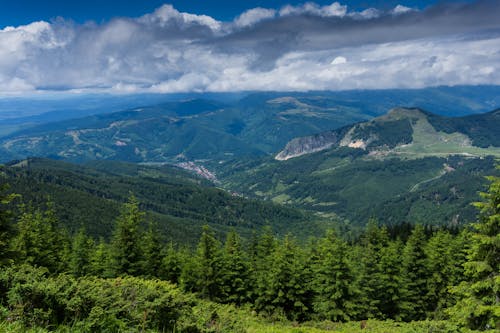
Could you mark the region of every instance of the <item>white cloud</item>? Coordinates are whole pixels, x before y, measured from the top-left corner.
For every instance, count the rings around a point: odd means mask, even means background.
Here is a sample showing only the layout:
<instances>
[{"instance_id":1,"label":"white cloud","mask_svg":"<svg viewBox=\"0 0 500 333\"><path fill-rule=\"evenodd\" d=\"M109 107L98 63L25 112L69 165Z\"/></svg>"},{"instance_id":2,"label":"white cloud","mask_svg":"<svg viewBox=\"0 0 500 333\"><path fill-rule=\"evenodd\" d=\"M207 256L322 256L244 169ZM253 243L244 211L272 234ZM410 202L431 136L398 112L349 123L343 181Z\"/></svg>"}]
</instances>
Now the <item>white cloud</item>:
<instances>
[{"instance_id":1,"label":"white cloud","mask_svg":"<svg viewBox=\"0 0 500 333\"><path fill-rule=\"evenodd\" d=\"M246 11L236 18L235 23L238 27L245 27L253 25L256 23L266 19L274 18L276 14L276 10L263 8L257 7L259 8L254 8Z\"/></svg>"},{"instance_id":2,"label":"white cloud","mask_svg":"<svg viewBox=\"0 0 500 333\"><path fill-rule=\"evenodd\" d=\"M391 13L395 15L398 15L406 13L413 11L414 11L413 9L399 4L394 8L392 9Z\"/></svg>"},{"instance_id":3,"label":"white cloud","mask_svg":"<svg viewBox=\"0 0 500 333\"><path fill-rule=\"evenodd\" d=\"M336 65L343 64L347 62L347 59L346 58L342 56L340 56L336 57L333 61L332 59L331 65Z\"/></svg>"},{"instance_id":4,"label":"white cloud","mask_svg":"<svg viewBox=\"0 0 500 333\"><path fill-rule=\"evenodd\" d=\"M413 88L438 85L500 84L500 25L497 20L498 8L478 10L475 14L447 11L442 21L434 11L428 18L424 12L414 12L394 19L392 12L384 13L374 9L349 13L346 6L335 2L328 6L309 3L296 7L283 7L278 15L274 9L256 8L246 11L232 22L220 22L208 16L180 12L168 4L151 13L138 18L120 18L101 24L92 23L79 25L60 20L53 22L36 22L23 26L0 29L0 94L19 94L46 91L132 93L149 92L222 91L258 90L322 90L388 88ZM476 22L465 24L472 17L477 17ZM465 22L460 15L467 15Z\"/></svg>"},{"instance_id":5,"label":"white cloud","mask_svg":"<svg viewBox=\"0 0 500 333\"><path fill-rule=\"evenodd\" d=\"M180 12L171 5L165 4L157 9L151 14L147 14L140 18L140 22L147 22L149 23L158 24L163 27L169 24L179 24L183 28L189 27L194 24L197 24L208 27L214 31L218 31L221 27L221 22L218 21L209 16L205 15L197 15L188 13Z\"/></svg>"},{"instance_id":6,"label":"white cloud","mask_svg":"<svg viewBox=\"0 0 500 333\"><path fill-rule=\"evenodd\" d=\"M347 11L347 5L342 5L338 2L334 2L330 5L324 6L320 6L317 4L312 2L308 2L299 6L295 6L287 5L282 8L279 13L281 17L282 16L296 15L307 14L315 15L323 17L342 17L346 15Z\"/></svg>"}]
</instances>

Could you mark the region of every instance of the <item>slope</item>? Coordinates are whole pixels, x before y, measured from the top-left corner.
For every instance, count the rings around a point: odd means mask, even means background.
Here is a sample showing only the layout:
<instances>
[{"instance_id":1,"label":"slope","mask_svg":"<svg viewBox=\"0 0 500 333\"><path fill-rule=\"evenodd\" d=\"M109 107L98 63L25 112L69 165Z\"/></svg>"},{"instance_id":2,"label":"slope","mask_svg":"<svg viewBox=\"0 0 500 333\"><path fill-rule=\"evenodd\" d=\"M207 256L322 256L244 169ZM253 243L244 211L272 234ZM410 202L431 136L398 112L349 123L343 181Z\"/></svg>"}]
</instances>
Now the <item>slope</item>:
<instances>
[{"instance_id":1,"label":"slope","mask_svg":"<svg viewBox=\"0 0 500 333\"><path fill-rule=\"evenodd\" d=\"M301 231L300 235L315 234L327 227L330 222L299 210L254 200L245 199L215 188L209 183L177 168L166 166L148 166L115 162L96 162L83 166L57 161L41 159L30 159L13 163L0 168L0 181L10 183L13 192L21 194L24 202L33 202L34 206L43 205L48 197L55 203L58 215L65 225L73 232L84 226L92 236L109 236L115 219L122 204L132 192L141 203L141 207L149 213L147 220L155 222L163 235L178 242L194 244L200 233L202 225L208 224L221 233L233 228L247 236L254 230L270 224L278 234ZM303 229L309 230L304 234Z\"/></svg>"}]
</instances>

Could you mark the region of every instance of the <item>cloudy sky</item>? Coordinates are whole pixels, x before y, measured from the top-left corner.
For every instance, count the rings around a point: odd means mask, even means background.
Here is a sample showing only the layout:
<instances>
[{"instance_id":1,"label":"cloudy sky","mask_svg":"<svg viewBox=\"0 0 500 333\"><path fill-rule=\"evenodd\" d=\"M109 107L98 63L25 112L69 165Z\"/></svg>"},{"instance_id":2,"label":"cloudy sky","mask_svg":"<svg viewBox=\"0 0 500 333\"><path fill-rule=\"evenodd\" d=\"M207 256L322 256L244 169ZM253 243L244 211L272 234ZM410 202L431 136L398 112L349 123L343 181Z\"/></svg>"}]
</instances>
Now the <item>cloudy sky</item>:
<instances>
[{"instance_id":1,"label":"cloudy sky","mask_svg":"<svg viewBox=\"0 0 500 333\"><path fill-rule=\"evenodd\" d=\"M500 0L451 2L421 1L348 1L344 2L246 1L244 6L225 1L131 1L117 9L109 5L99 6L100 1L42 1L19 0L2 7L0 18L0 96L25 95L59 92L77 93L94 92L125 93L158 92L206 92L272 90L287 91L404 88L416 88L441 85L500 84Z\"/></svg>"}]
</instances>

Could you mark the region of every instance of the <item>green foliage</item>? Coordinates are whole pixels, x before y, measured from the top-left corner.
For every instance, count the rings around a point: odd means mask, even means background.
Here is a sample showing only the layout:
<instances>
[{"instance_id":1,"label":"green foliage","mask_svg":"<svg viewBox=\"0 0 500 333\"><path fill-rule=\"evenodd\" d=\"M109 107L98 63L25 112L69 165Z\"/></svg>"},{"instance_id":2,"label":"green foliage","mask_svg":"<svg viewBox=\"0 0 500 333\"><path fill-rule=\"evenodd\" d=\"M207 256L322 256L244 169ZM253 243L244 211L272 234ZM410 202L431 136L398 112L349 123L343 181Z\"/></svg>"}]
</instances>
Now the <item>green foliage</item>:
<instances>
[{"instance_id":1,"label":"green foliage","mask_svg":"<svg viewBox=\"0 0 500 333\"><path fill-rule=\"evenodd\" d=\"M141 248L141 239L142 233L140 229L140 225L145 214L139 210L139 203L135 197L131 195L128 202L124 206L121 214L116 221L116 225L111 242L110 251L110 265L115 276L128 275L139 275L141 271L141 265L143 258L143 252Z\"/></svg>"},{"instance_id":2,"label":"green foliage","mask_svg":"<svg viewBox=\"0 0 500 333\"><path fill-rule=\"evenodd\" d=\"M430 123L434 126L437 131L443 131L447 133L460 132L465 134L472 139L472 143L477 146L486 148L490 146L494 146L498 147L500 142L500 134L498 130L500 119L500 110L496 110L484 114L453 118L445 118L434 115L430 115L429 118Z\"/></svg>"},{"instance_id":3,"label":"green foliage","mask_svg":"<svg viewBox=\"0 0 500 333\"><path fill-rule=\"evenodd\" d=\"M465 274L468 279L453 289L460 299L456 306L449 311L460 322L474 329L500 329L500 203L500 177L489 177L491 182L488 192L481 194L485 201L475 204L480 210L479 220L474 226L475 232L472 237L471 245L465 266Z\"/></svg>"},{"instance_id":4,"label":"green foliage","mask_svg":"<svg viewBox=\"0 0 500 333\"><path fill-rule=\"evenodd\" d=\"M226 188L234 189L251 197L273 200L320 213L329 216L335 215L348 220L350 225L362 225L373 216L386 225L396 225L405 222L454 227L468 223L475 218L476 212L470 203L479 200L478 191L482 190L485 183L484 175L498 175L499 171L495 170L495 159L491 157L480 159L472 159L456 156L446 158L436 157L429 157L418 159L401 159L397 158L377 159L368 159L362 149L350 149L363 153L359 157L351 152L344 157L336 148L283 161L275 161L269 158L258 161L247 161L237 160L216 166L218 175Z\"/></svg>"},{"instance_id":5,"label":"green foliage","mask_svg":"<svg viewBox=\"0 0 500 333\"><path fill-rule=\"evenodd\" d=\"M10 187L5 183L0 183L0 266L8 261L12 255L10 249L10 242L13 235L12 214L8 206L17 196L14 194L8 194L7 191Z\"/></svg>"},{"instance_id":6,"label":"green foliage","mask_svg":"<svg viewBox=\"0 0 500 333\"><path fill-rule=\"evenodd\" d=\"M135 194L146 214L145 218L154 223L161 236L169 240L174 240L180 244L193 246L199 238L202 225L207 224L211 226L219 237L234 227L241 235L250 235L253 229L268 224L282 234L291 230L302 230L304 225L309 225L317 221L323 225L327 221L306 212L270 203L246 199L215 188L209 183L189 173L172 166L147 166L108 161L95 162L86 166L76 165L63 162L40 159L30 159L8 167L0 167L4 171L13 191L22 195L25 202L33 202L34 207L43 205L49 196L54 203L57 217L71 233L77 233L83 226L94 239L101 237L110 240L114 229L114 220L119 216L123 203L127 202L131 191ZM321 234L323 228L312 229L308 234Z\"/></svg>"},{"instance_id":7,"label":"green foliage","mask_svg":"<svg viewBox=\"0 0 500 333\"><path fill-rule=\"evenodd\" d=\"M349 249L347 244L336 236L333 231L329 231L326 236L319 241L317 253L317 259L312 262L312 288L314 292L313 307L314 311L319 314L320 319L336 321L348 321L357 316L355 302L357 297L352 282L354 277L350 267L348 255Z\"/></svg>"},{"instance_id":8,"label":"green foliage","mask_svg":"<svg viewBox=\"0 0 500 333\"><path fill-rule=\"evenodd\" d=\"M85 230L82 228L73 238L70 257L68 263L69 272L76 277L84 276L92 272L91 264L91 254L93 249L95 245L94 241L86 235Z\"/></svg>"},{"instance_id":9,"label":"green foliage","mask_svg":"<svg viewBox=\"0 0 500 333\"><path fill-rule=\"evenodd\" d=\"M49 202L45 211L27 206L23 206L22 211L17 223L18 232L12 243L13 251L16 252L17 261L28 264L47 268L51 272L59 272L65 269L63 259L65 246L67 239L60 226L54 210L53 204Z\"/></svg>"},{"instance_id":10,"label":"green foliage","mask_svg":"<svg viewBox=\"0 0 500 333\"><path fill-rule=\"evenodd\" d=\"M404 289L402 293L401 312L401 318L406 321L415 320L421 320L425 318L427 307L429 305L427 297L428 293L428 288L427 284L430 277L430 273L428 269L428 259L425 253L424 248L426 240L424 229L421 225L417 225L413 231L405 245L402 255L402 286Z\"/></svg>"},{"instance_id":11,"label":"green foliage","mask_svg":"<svg viewBox=\"0 0 500 333\"><path fill-rule=\"evenodd\" d=\"M310 307L310 291L308 287L308 282L309 278L304 261L303 254L291 236L286 236L284 240L276 248L269 258L266 259L270 261L269 270L264 275L263 280L265 283L261 292L258 296L256 303L257 308L271 314L278 314L282 312L290 319L298 320L303 319Z\"/></svg>"},{"instance_id":12,"label":"green foliage","mask_svg":"<svg viewBox=\"0 0 500 333\"><path fill-rule=\"evenodd\" d=\"M1 304L9 309L9 316L14 320L22 322L27 326L55 327L64 324L72 326L75 331L88 332L104 331L111 332L123 331L128 328L134 328L142 330L153 329L160 331L173 329L181 316L190 314L191 309L195 303L194 298L184 294L167 282L140 279L131 277L112 279L103 279L92 277L76 279L67 275L60 275L56 277L47 277L45 270L33 268L29 266L17 266L0 272L0 288L8 291L7 298L1 300Z\"/></svg>"}]
</instances>

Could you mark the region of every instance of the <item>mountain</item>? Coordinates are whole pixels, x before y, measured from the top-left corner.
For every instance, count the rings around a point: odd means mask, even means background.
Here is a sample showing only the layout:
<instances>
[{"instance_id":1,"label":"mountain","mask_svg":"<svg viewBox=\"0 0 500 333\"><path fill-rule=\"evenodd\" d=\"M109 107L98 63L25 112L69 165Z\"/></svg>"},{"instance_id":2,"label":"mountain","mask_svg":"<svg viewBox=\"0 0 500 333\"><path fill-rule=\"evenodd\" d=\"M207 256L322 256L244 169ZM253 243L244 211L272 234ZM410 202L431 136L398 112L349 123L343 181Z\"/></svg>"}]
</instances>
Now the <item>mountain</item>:
<instances>
[{"instance_id":1,"label":"mountain","mask_svg":"<svg viewBox=\"0 0 500 333\"><path fill-rule=\"evenodd\" d=\"M77 112L70 112L63 118L62 109L42 119L25 119L26 123L21 119L3 122L0 126L0 161L6 162L13 158L21 159L31 156L47 157L78 162L97 159L102 160L120 160L132 162L180 162L200 160L213 160L224 161L234 157L275 155L292 139L340 128L356 122L366 121L383 114L386 110L400 105L419 106L441 115L469 115L483 112L500 104L497 86L481 86L477 87L442 87L417 90L397 90L289 93L250 93L231 96L221 95L177 96L178 100L147 106L135 106L124 111L108 112L119 104L110 104L110 110L100 109L98 114L77 118ZM138 105L138 100L130 100L129 105ZM144 104L155 99L146 97ZM87 109L82 114L94 111Z\"/></svg>"},{"instance_id":2,"label":"mountain","mask_svg":"<svg viewBox=\"0 0 500 333\"><path fill-rule=\"evenodd\" d=\"M362 149L371 156L399 155L408 157L437 156L460 154L473 156L500 155L500 109L485 114L454 118L435 115L418 109L397 108L392 110L386 115L377 118L373 120L306 137L296 138L290 141L281 152L276 155L276 160L285 160L327 149L342 147Z\"/></svg>"},{"instance_id":3,"label":"mountain","mask_svg":"<svg viewBox=\"0 0 500 333\"><path fill-rule=\"evenodd\" d=\"M266 225L270 225L277 234L292 232L305 237L321 232L333 222L300 210L271 203L248 199L216 188L211 183L192 174L171 166L150 166L109 161L95 161L82 166L59 161L35 158L14 162L0 167L0 183L10 183L12 192L22 194L23 202L30 203L36 207L43 206L49 198L55 205L59 218L72 233L83 227L94 237L109 237L122 205L133 192L141 204L141 208L147 212L147 220L155 222L160 232L166 237L180 243L195 244L201 232L202 226L207 224L222 234L233 228L246 236Z\"/></svg>"},{"instance_id":4,"label":"mountain","mask_svg":"<svg viewBox=\"0 0 500 333\"><path fill-rule=\"evenodd\" d=\"M434 115L419 109L395 108L385 115L371 120L310 136L293 139L274 158L266 157L258 160L240 159L211 165L223 186L248 195L319 212L326 216L335 215L349 220L355 224L364 224L371 217L378 217L383 223L394 224L402 222L455 225L473 220L476 213L470 203L480 199L477 193L484 189L485 176L499 173L495 168L495 157L500 156L500 142L498 138L500 125L500 110L478 115L453 118Z\"/></svg>"}]
</instances>

